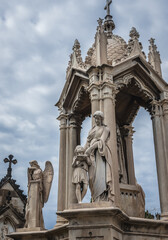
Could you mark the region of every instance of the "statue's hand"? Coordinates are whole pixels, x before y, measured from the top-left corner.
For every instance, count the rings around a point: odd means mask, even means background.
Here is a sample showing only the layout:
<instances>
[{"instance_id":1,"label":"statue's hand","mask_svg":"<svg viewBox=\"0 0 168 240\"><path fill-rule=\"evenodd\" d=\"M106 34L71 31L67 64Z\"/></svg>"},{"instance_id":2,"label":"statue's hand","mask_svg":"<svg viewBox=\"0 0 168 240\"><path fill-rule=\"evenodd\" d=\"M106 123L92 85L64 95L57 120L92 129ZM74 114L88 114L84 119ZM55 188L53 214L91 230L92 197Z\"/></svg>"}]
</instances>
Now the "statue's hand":
<instances>
[{"instance_id":1,"label":"statue's hand","mask_svg":"<svg viewBox=\"0 0 168 240\"><path fill-rule=\"evenodd\" d=\"M88 148L85 153L87 156L90 156L92 149L90 148Z\"/></svg>"}]
</instances>

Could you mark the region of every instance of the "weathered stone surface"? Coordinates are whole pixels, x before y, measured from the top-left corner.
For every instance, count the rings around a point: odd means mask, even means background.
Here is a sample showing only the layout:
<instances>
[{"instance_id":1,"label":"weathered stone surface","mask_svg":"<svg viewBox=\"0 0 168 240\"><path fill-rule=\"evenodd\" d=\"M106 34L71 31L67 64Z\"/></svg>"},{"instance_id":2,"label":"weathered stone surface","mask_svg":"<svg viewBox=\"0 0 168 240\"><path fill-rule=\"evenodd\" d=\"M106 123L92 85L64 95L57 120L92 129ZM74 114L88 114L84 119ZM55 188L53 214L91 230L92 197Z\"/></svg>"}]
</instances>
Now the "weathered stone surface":
<instances>
[{"instance_id":1,"label":"weathered stone surface","mask_svg":"<svg viewBox=\"0 0 168 240\"><path fill-rule=\"evenodd\" d=\"M4 159L4 162L9 164L7 171L7 173L5 177L1 179L0 184L0 239L5 240L11 240L6 235L16 230L16 228L24 226L25 220L24 218L25 212L24 212L27 199L23 192L18 184L16 184L16 180L12 179L12 164L16 164L18 162L17 161L11 153L9 157Z\"/></svg>"},{"instance_id":2,"label":"weathered stone surface","mask_svg":"<svg viewBox=\"0 0 168 240\"><path fill-rule=\"evenodd\" d=\"M46 231L33 231L34 227L30 226L32 232L11 234L14 239L23 239L80 240L112 240L142 239L151 240L168 239L168 183L167 179L168 171L167 167L168 155L168 84L161 78L160 57L152 40L150 50L148 63L139 39L140 35L135 28L131 29L128 45L120 36L113 35L114 23L110 14L109 7L112 1L107 1L107 15L104 21L99 19L95 38L95 42L88 52L85 63L82 61L79 41L75 41L67 72L67 80L57 105L60 111L60 146L59 170L58 217L54 230ZM145 194L141 186L137 183L135 175L133 149L133 129L132 124L140 107L144 107L150 113L152 118L159 188L161 211L161 221L145 219ZM80 133L83 120L90 115L92 116L92 128L89 132L85 146L81 153L81 161L87 160L83 166L79 166L75 161L80 159L78 155L74 157L74 151L80 143ZM88 183L87 174L89 178L89 186L91 191L92 199L91 203L81 203L82 199L86 192ZM39 191L37 186L36 192L38 196ZM32 202L32 210L35 206Z\"/></svg>"},{"instance_id":3,"label":"weathered stone surface","mask_svg":"<svg viewBox=\"0 0 168 240\"><path fill-rule=\"evenodd\" d=\"M51 162L47 161L45 166L45 170L43 172L37 162L37 161L34 160L30 162L30 166L28 169L28 199L26 207L26 212L25 217L26 219L25 228L30 229L34 229L38 228L40 229L44 229L44 222L43 218L42 209L44 205L48 200L49 195L52 182L53 178L53 173L54 175L53 168Z\"/></svg>"}]
</instances>

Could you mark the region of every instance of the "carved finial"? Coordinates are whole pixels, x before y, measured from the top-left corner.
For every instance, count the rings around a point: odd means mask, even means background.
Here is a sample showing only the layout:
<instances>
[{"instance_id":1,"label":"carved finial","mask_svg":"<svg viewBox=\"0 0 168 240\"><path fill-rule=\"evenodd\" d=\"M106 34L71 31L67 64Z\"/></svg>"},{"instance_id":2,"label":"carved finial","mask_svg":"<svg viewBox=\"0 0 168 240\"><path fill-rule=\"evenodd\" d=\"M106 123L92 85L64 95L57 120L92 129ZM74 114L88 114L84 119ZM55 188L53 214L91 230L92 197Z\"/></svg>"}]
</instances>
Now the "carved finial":
<instances>
[{"instance_id":1,"label":"carved finial","mask_svg":"<svg viewBox=\"0 0 168 240\"><path fill-rule=\"evenodd\" d=\"M107 10L107 15L110 15L110 6L112 2L112 0L106 0L106 7L105 5L104 10Z\"/></svg>"},{"instance_id":2,"label":"carved finial","mask_svg":"<svg viewBox=\"0 0 168 240\"><path fill-rule=\"evenodd\" d=\"M107 38L111 38L112 36L112 32L115 28L115 25L112 17L110 13L110 6L112 2L112 0L106 0L106 5L104 9L107 10L107 14L105 18L104 25L104 29L107 35Z\"/></svg>"},{"instance_id":3,"label":"carved finial","mask_svg":"<svg viewBox=\"0 0 168 240\"><path fill-rule=\"evenodd\" d=\"M155 44L155 40L156 39L152 38L148 41L150 42L149 51L148 58L149 62L155 71L161 76L162 76L161 63L160 54L158 50L157 52L157 46Z\"/></svg>"},{"instance_id":4,"label":"carved finial","mask_svg":"<svg viewBox=\"0 0 168 240\"><path fill-rule=\"evenodd\" d=\"M146 59L146 56L144 52L143 51L143 47L141 42L139 42L139 38L140 36L138 32L135 27L132 27L132 28L129 35L130 37L128 44L127 51L128 56L133 56L140 55L144 58Z\"/></svg>"},{"instance_id":5,"label":"carved finial","mask_svg":"<svg viewBox=\"0 0 168 240\"><path fill-rule=\"evenodd\" d=\"M89 65L93 64L92 63L92 56L94 52L94 46L93 46L90 48L89 49L87 53L87 55L85 59L85 63Z\"/></svg>"},{"instance_id":6,"label":"carved finial","mask_svg":"<svg viewBox=\"0 0 168 240\"><path fill-rule=\"evenodd\" d=\"M154 46L155 40L156 39L152 38L149 40L151 46Z\"/></svg>"},{"instance_id":7,"label":"carved finial","mask_svg":"<svg viewBox=\"0 0 168 240\"><path fill-rule=\"evenodd\" d=\"M104 25L102 25L103 23L103 21L100 17L98 21L97 21L99 25L97 28L97 31L95 36L95 40L96 56L96 65L98 66L104 64L108 63L107 62L107 34L105 32Z\"/></svg>"},{"instance_id":8,"label":"carved finial","mask_svg":"<svg viewBox=\"0 0 168 240\"><path fill-rule=\"evenodd\" d=\"M135 27L132 27L132 28L129 35L131 38L132 39L139 39L140 36L138 32Z\"/></svg>"},{"instance_id":9,"label":"carved finial","mask_svg":"<svg viewBox=\"0 0 168 240\"><path fill-rule=\"evenodd\" d=\"M9 166L7 170L7 175L6 176L10 178L12 177L12 164L16 164L17 162L17 160L12 158L14 158L14 156L12 154L7 157L9 158L5 158L4 161L5 163L9 163Z\"/></svg>"},{"instance_id":10,"label":"carved finial","mask_svg":"<svg viewBox=\"0 0 168 240\"><path fill-rule=\"evenodd\" d=\"M72 50L75 51L79 49L80 49L80 44L78 40L76 39L73 46Z\"/></svg>"},{"instance_id":11,"label":"carved finial","mask_svg":"<svg viewBox=\"0 0 168 240\"><path fill-rule=\"evenodd\" d=\"M67 69L67 77L69 73L72 68L72 67L79 68L77 67L82 68L84 68L85 67L82 59L80 45L79 41L76 39L74 43L73 48L72 47L73 52L70 56L70 58Z\"/></svg>"},{"instance_id":12,"label":"carved finial","mask_svg":"<svg viewBox=\"0 0 168 240\"><path fill-rule=\"evenodd\" d=\"M97 21L99 25L99 27L101 27L103 22L103 19L99 18Z\"/></svg>"}]
</instances>

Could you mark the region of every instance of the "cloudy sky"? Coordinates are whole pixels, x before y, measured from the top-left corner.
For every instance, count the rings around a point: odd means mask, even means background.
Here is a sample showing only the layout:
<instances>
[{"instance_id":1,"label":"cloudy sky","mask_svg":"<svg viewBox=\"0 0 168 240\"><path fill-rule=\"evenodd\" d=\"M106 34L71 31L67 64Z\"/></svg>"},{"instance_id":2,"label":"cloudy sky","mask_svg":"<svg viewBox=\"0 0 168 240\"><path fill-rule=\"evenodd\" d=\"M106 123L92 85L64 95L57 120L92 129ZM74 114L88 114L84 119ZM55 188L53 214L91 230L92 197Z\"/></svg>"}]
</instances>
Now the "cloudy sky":
<instances>
[{"instance_id":1,"label":"cloudy sky","mask_svg":"<svg viewBox=\"0 0 168 240\"><path fill-rule=\"evenodd\" d=\"M87 51L94 41L94 37L97 25L97 19L105 16L104 8L105 0L31 0L1 0L0 3L0 179L5 175L7 166L3 163L3 159L12 153L18 161L17 165L13 167L13 177L27 194L27 169L29 160L37 159L44 170L44 162L49 159L53 164L55 172L54 180L49 200L44 209L45 223L47 228L51 228L55 225L56 217L57 188L59 145L59 124L56 118L58 114L57 108L53 106L57 101L59 97L65 81L65 73L74 41L77 37L81 44L82 56L85 57ZM128 42L129 36L129 32L132 26L136 27L141 36L140 39L147 55L148 51L148 41L150 37L154 37L161 55L162 61L163 78L167 81L168 77L168 0L113 0L112 13L116 26L114 33L121 36ZM157 181L153 143L152 126L149 114L141 109L134 123L136 132L134 136L134 152L136 176L138 181L142 186L146 194L146 208L153 213L159 211L159 205ZM82 140L84 143L87 133L86 125L90 124L90 120L86 120L83 127L82 134Z\"/></svg>"}]
</instances>

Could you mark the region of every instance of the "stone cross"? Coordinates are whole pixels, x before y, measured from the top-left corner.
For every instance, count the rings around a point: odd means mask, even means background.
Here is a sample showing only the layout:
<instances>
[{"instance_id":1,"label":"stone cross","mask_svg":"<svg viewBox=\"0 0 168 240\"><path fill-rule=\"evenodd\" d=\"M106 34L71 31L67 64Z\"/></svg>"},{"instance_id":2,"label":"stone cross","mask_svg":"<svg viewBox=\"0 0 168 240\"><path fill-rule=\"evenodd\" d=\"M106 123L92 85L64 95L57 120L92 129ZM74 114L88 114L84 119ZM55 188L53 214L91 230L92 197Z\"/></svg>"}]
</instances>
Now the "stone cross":
<instances>
[{"instance_id":1,"label":"stone cross","mask_svg":"<svg viewBox=\"0 0 168 240\"><path fill-rule=\"evenodd\" d=\"M105 10L107 10L107 15L110 15L110 6L112 2L112 0L106 0L106 5L104 9Z\"/></svg>"},{"instance_id":2,"label":"stone cross","mask_svg":"<svg viewBox=\"0 0 168 240\"><path fill-rule=\"evenodd\" d=\"M16 164L17 162L17 160L12 158L14 158L14 156L12 154L7 157L9 158L5 158L4 161L5 163L9 163L9 166L7 172L7 177L11 178L12 174L11 176L12 172L12 164Z\"/></svg>"}]
</instances>

